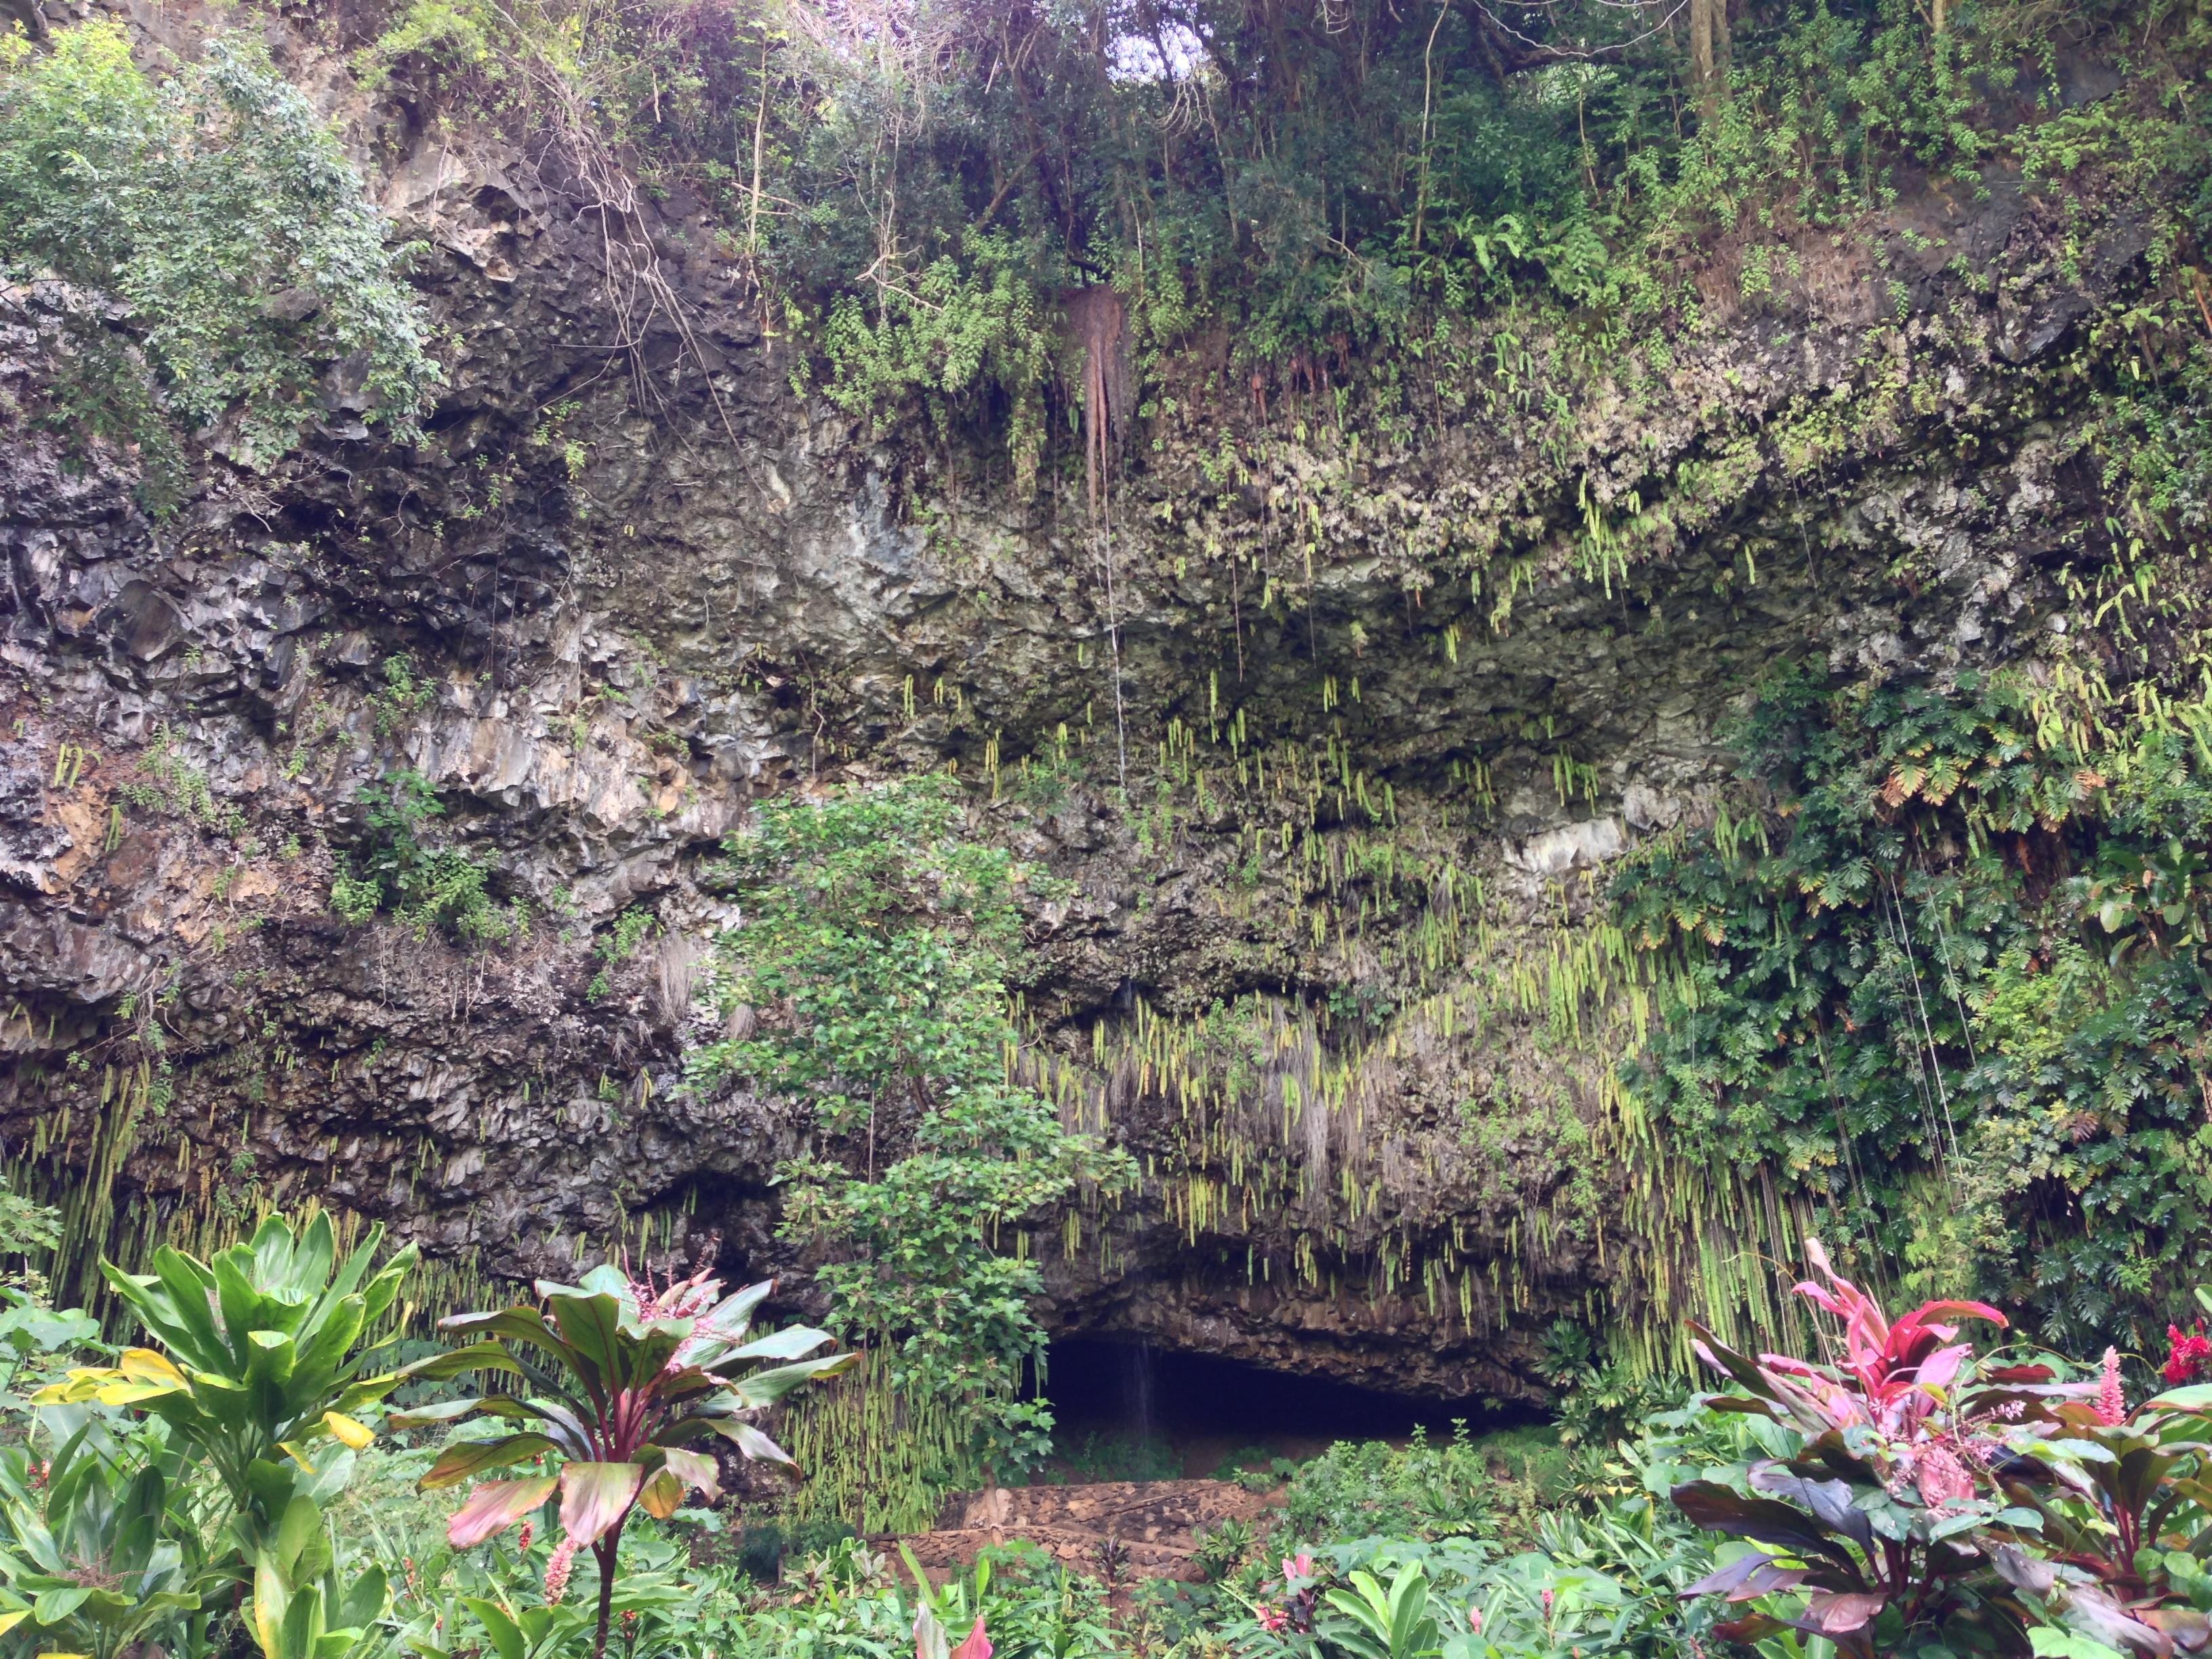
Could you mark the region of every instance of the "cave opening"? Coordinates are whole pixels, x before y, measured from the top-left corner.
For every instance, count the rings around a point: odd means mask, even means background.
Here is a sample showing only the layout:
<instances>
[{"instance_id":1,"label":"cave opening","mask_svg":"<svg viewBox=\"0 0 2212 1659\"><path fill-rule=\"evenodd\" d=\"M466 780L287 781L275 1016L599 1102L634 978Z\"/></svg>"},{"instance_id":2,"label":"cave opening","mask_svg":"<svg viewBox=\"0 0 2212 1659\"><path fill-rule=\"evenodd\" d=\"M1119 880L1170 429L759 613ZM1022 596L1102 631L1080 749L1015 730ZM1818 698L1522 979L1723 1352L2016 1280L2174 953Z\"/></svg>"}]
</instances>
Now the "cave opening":
<instances>
[{"instance_id":1,"label":"cave opening","mask_svg":"<svg viewBox=\"0 0 2212 1659\"><path fill-rule=\"evenodd\" d=\"M1163 1348L1137 1340L1073 1335L1050 1343L1042 1392L1053 1408L1059 1473L1069 1478L1159 1479L1226 1474L1277 1457L1296 1462L1317 1455L1337 1440L1408 1440L1418 1428L1433 1439L1449 1436L1459 1420L1476 1434L1540 1420L1540 1414L1476 1397L1448 1399L1369 1388L1332 1377L1280 1370L1222 1357Z\"/></svg>"}]
</instances>

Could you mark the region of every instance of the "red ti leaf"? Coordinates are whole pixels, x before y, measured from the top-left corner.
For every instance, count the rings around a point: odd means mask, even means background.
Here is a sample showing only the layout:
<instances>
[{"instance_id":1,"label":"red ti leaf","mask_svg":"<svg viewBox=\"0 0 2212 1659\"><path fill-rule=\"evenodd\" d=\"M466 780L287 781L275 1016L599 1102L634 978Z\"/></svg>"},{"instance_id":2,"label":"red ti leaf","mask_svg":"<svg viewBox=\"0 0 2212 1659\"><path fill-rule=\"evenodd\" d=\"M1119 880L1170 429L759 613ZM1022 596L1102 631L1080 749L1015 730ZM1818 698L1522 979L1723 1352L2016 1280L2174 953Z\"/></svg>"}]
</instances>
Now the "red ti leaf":
<instances>
[{"instance_id":1,"label":"red ti leaf","mask_svg":"<svg viewBox=\"0 0 2212 1659\"><path fill-rule=\"evenodd\" d=\"M563 1531L580 1547L594 1542L627 1514L645 1480L644 1467L635 1462L571 1462L562 1468L559 1479L562 1498L561 1518Z\"/></svg>"},{"instance_id":2,"label":"red ti leaf","mask_svg":"<svg viewBox=\"0 0 2212 1659\"><path fill-rule=\"evenodd\" d=\"M448 1523L448 1542L454 1548L467 1548L486 1540L544 1504L556 1486L556 1477L548 1476L484 1484L477 1487Z\"/></svg>"}]
</instances>

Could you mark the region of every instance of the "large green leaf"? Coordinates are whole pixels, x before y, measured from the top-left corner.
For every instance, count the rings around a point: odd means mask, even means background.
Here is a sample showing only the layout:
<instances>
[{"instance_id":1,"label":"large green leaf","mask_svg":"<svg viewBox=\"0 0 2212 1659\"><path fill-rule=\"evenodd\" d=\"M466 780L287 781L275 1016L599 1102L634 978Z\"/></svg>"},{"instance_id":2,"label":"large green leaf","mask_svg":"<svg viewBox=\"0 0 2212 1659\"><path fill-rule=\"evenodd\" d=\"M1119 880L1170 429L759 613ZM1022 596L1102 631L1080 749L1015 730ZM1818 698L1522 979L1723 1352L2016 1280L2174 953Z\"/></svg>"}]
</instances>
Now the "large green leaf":
<instances>
[{"instance_id":1,"label":"large green leaf","mask_svg":"<svg viewBox=\"0 0 2212 1659\"><path fill-rule=\"evenodd\" d=\"M481 1598L465 1597L463 1602L482 1624L499 1659L525 1659L526 1646L523 1632L505 1610L494 1602Z\"/></svg>"},{"instance_id":2,"label":"large green leaf","mask_svg":"<svg viewBox=\"0 0 2212 1659\"><path fill-rule=\"evenodd\" d=\"M623 1360L622 1305L617 1297L605 1292L585 1294L566 1290L548 1297L547 1304L553 1322L571 1349L571 1366L594 1396L609 1395L629 1382Z\"/></svg>"},{"instance_id":3,"label":"large green leaf","mask_svg":"<svg viewBox=\"0 0 2212 1659\"><path fill-rule=\"evenodd\" d=\"M508 1467L558 1449L553 1440L540 1432L521 1432L485 1441L467 1441L449 1444L417 1484L424 1491L446 1488L486 1470Z\"/></svg>"},{"instance_id":4,"label":"large green leaf","mask_svg":"<svg viewBox=\"0 0 2212 1659\"><path fill-rule=\"evenodd\" d=\"M757 1372L738 1381L733 1390L744 1406L756 1408L772 1404L804 1382L847 1371L860 1362L861 1353L858 1351L803 1361Z\"/></svg>"},{"instance_id":5,"label":"large green leaf","mask_svg":"<svg viewBox=\"0 0 2212 1659\"><path fill-rule=\"evenodd\" d=\"M793 1479L798 1479L800 1471L794 1459L761 1431L749 1424L732 1419L702 1419L713 1431L732 1443L745 1457L778 1466Z\"/></svg>"},{"instance_id":6,"label":"large green leaf","mask_svg":"<svg viewBox=\"0 0 2212 1659\"><path fill-rule=\"evenodd\" d=\"M564 1532L581 1545L592 1543L625 1516L635 1498L647 1473L642 1465L635 1462L572 1462L565 1465L559 1476L562 1498L561 1518Z\"/></svg>"},{"instance_id":7,"label":"large green leaf","mask_svg":"<svg viewBox=\"0 0 2212 1659\"><path fill-rule=\"evenodd\" d=\"M835 1340L827 1333L811 1328L793 1325L737 1347L714 1363L718 1364L733 1360L796 1359Z\"/></svg>"},{"instance_id":8,"label":"large green leaf","mask_svg":"<svg viewBox=\"0 0 2212 1659\"><path fill-rule=\"evenodd\" d=\"M508 1396L488 1396L444 1401L391 1413L386 1419L386 1428L397 1431L453 1422L477 1413L512 1420L522 1420L529 1415L526 1407Z\"/></svg>"},{"instance_id":9,"label":"large green leaf","mask_svg":"<svg viewBox=\"0 0 2212 1659\"><path fill-rule=\"evenodd\" d=\"M443 1380L473 1370L489 1370L520 1375L522 1369L500 1341L486 1340L410 1363L390 1374L395 1382ZM488 1316L463 1316L466 1318L484 1318ZM555 1341L547 1332L546 1340Z\"/></svg>"},{"instance_id":10,"label":"large green leaf","mask_svg":"<svg viewBox=\"0 0 2212 1659\"><path fill-rule=\"evenodd\" d=\"M503 1310L452 1316L441 1321L439 1328L460 1335L524 1343L546 1352L571 1370L576 1369L577 1353L546 1322L544 1316L532 1308L516 1306ZM422 1374L428 1376L441 1374L426 1369ZM421 1362L426 1368L434 1362Z\"/></svg>"}]
</instances>

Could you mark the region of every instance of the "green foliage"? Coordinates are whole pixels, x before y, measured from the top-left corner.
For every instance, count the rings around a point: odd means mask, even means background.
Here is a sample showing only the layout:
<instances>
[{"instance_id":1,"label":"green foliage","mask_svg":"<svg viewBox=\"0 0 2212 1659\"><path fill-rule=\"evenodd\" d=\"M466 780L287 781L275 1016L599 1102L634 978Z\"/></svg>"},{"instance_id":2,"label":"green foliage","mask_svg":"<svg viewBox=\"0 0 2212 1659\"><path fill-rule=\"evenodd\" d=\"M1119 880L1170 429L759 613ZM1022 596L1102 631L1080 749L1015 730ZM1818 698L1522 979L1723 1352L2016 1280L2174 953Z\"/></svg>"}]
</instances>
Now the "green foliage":
<instances>
[{"instance_id":1,"label":"green foliage","mask_svg":"<svg viewBox=\"0 0 2212 1659\"><path fill-rule=\"evenodd\" d=\"M415 1256L410 1247L371 1272L382 1235L379 1227L341 1261L331 1218L319 1213L301 1230L272 1215L251 1238L203 1261L169 1248L156 1250L147 1275L102 1268L124 1304L167 1352L126 1348L116 1365L78 1367L33 1398L69 1434L58 1461L70 1468L68 1518L58 1542L52 1501L40 1521L11 1505L15 1543L39 1566L30 1576L8 1571L9 1589L21 1592L75 1551L79 1587L114 1588L113 1599L94 1600L42 1589L29 1616L87 1618L110 1650L198 1607L212 1575L247 1587L242 1617L265 1659L338 1659L386 1606L386 1582L380 1567L346 1572L322 1506L343 1485L355 1449L373 1437L352 1413L380 1400L404 1380L404 1372L372 1370L380 1345L368 1339L390 1310ZM214 1498L185 1509L216 1516L212 1528L173 1520L169 1492L191 1470L214 1482ZM102 1419L119 1407L144 1411L160 1429L119 1440ZM126 1553L137 1565L116 1572ZM115 1587L135 1577L135 1593Z\"/></svg>"},{"instance_id":2,"label":"green foliage","mask_svg":"<svg viewBox=\"0 0 2212 1659\"><path fill-rule=\"evenodd\" d=\"M1057 329L1045 298L1059 283L1045 274L1047 257L1035 243L984 231L972 238L962 258L945 253L904 281L884 283L872 293L842 294L834 301L820 333L831 400L851 414L872 417L879 432L892 416L914 406L927 410L940 431L951 424L953 410L988 388L1011 400L1010 439L1018 474L1034 473L1043 436L1042 390L1054 368Z\"/></svg>"},{"instance_id":3,"label":"green foliage","mask_svg":"<svg viewBox=\"0 0 2212 1659\"><path fill-rule=\"evenodd\" d=\"M360 926L387 913L421 937L438 927L469 943L495 942L512 938L523 925L515 909L498 904L488 891L491 872L459 848L428 848L421 838L424 825L444 811L429 781L412 768L399 768L362 790L367 844L333 877L330 906L344 921Z\"/></svg>"},{"instance_id":4,"label":"green foliage","mask_svg":"<svg viewBox=\"0 0 2212 1659\"><path fill-rule=\"evenodd\" d=\"M16 280L48 274L113 295L130 313L119 329L89 305L74 312L75 364L57 393L59 417L149 448L157 490L175 488L175 429L220 428L223 447L248 465L266 465L327 405L324 373L334 361L370 418L408 437L433 373L423 319L401 278L402 256L386 246L384 226L329 130L251 36L217 35L203 58L155 85L133 64L121 25L100 21L56 31L50 51L33 54L17 40L0 66L0 260Z\"/></svg>"},{"instance_id":5,"label":"green foliage","mask_svg":"<svg viewBox=\"0 0 2212 1659\"><path fill-rule=\"evenodd\" d=\"M0 1294L18 1293L33 1302L45 1296L45 1274L37 1264L46 1261L62 1240L60 1212L25 1197L10 1183L0 1181L0 1261L12 1263L0 1279Z\"/></svg>"},{"instance_id":6,"label":"green foliage","mask_svg":"<svg viewBox=\"0 0 2212 1659\"><path fill-rule=\"evenodd\" d=\"M35 1632L41 1648L106 1659L142 1643L155 1641L201 1606L204 1564L188 1556L169 1511L177 1459L173 1455L149 1461L136 1469L100 1453L87 1424L48 1460L35 1460L26 1447L9 1447L0 1453L0 1634L18 1625Z\"/></svg>"},{"instance_id":7,"label":"green foliage","mask_svg":"<svg viewBox=\"0 0 2212 1659\"><path fill-rule=\"evenodd\" d=\"M435 686L418 678L412 659L403 653L386 658L381 671L383 684L370 693L369 701L374 709L377 736L386 737L403 728L435 700Z\"/></svg>"},{"instance_id":8,"label":"green foliage","mask_svg":"<svg viewBox=\"0 0 2212 1659\"><path fill-rule=\"evenodd\" d=\"M1455 1424L1449 1441L1434 1445L1418 1427L1409 1444L1400 1449L1382 1442L1340 1442L1300 1468L1289 1486L1285 1513L1293 1534L1306 1540L1364 1537L1434 1538L1483 1532L1492 1518L1492 1471L1463 1422Z\"/></svg>"},{"instance_id":9,"label":"green foliage","mask_svg":"<svg viewBox=\"0 0 2212 1659\"><path fill-rule=\"evenodd\" d=\"M907 416L1006 441L1018 489L1035 473L1052 437L1085 419L1088 343L1064 325L1073 292L1110 288L1124 318L1109 344L1146 383L1132 390L1152 411L1191 398L1224 413L1285 380L1340 422L1352 393L1386 427L1419 395L1455 410L1482 384L1529 408L1564 361L1618 368L1630 331L1695 325L1709 298L1697 270L1716 243L1733 242L1743 301L1764 306L1802 277L1812 233L1849 234L1916 173L1974 191L2002 152L2036 175L2114 166L2146 196L2202 174L2203 127L2185 112L2193 13L2095 6L2058 34L2048 8L1963 4L1940 30L1905 0L1782 4L1740 15L1727 85L1702 98L1665 5L1572 0L1508 23L1480 9L1407 9L1363 0L1291 12L1201 0L1170 17L1133 0L984 19L958 0L921 0L888 32L858 14L549 0L410 0L369 55L374 70L461 88L516 127L552 132L592 169L623 156L647 191L684 189L708 204L722 245L760 284L763 316L792 323L815 350L798 375L876 428ZM2059 56L2109 48L2136 64L2145 95L2063 109L2054 71Z\"/></svg>"},{"instance_id":10,"label":"green foliage","mask_svg":"<svg viewBox=\"0 0 2212 1659\"><path fill-rule=\"evenodd\" d=\"M206 1263L167 1246L155 1251L149 1274L131 1274L103 1263L110 1285L170 1358L142 1348L127 1351L118 1368L84 1370L41 1396L38 1404L141 1405L209 1462L240 1514L276 1522L270 1495L290 1491L283 1462L313 1469L308 1447L334 1436L348 1443L364 1443L368 1434L348 1415L396 1387L396 1374L369 1371L377 1347L360 1346L388 1312L416 1255L410 1245L371 1274L382 1231L379 1226L341 1261L328 1213L319 1213L298 1233L280 1216L268 1218L250 1241L219 1252Z\"/></svg>"},{"instance_id":11,"label":"green foliage","mask_svg":"<svg viewBox=\"0 0 2212 1659\"><path fill-rule=\"evenodd\" d=\"M2008 1305L2033 1307L2046 1340L2082 1341L2130 1319L2154 1319L2175 1285L2202 1271L2210 1166L2201 1119L2207 991L2198 860L2212 815L2202 710L2185 708L2084 748L2055 698L2021 682L1963 676L1953 692L1910 686L1827 688L1792 670L1770 682L1741 735L1747 776L1774 805L1640 853L1615 879L1617 912L1637 945L1665 963L1656 1035L1629 1080L1690 1158L1769 1170L1837 1214L1838 1236L1866 1237L1929 1289L1978 1290Z\"/></svg>"},{"instance_id":12,"label":"green foliage","mask_svg":"<svg viewBox=\"0 0 2212 1659\"><path fill-rule=\"evenodd\" d=\"M1041 1454L1050 1419L1042 1405L1017 1399L1024 1366L1042 1355L1043 1339L1027 1304L1040 1285L1033 1261L1000 1249L1085 1180L1116 1179L1123 1164L1090 1138L1067 1133L1048 1100L1008 1079L1014 1042L1003 977L1021 941L1017 893L1036 879L1003 852L960 837L957 803L941 780L924 778L811 803L766 805L752 829L731 842L728 882L745 904L745 927L721 940L726 1005L750 1011L755 1031L696 1054L693 1074L703 1082L736 1074L809 1103L819 1133L816 1148L784 1165L784 1234L832 1253L817 1272L838 1330L856 1340L891 1344L893 1389L931 1392L969 1406L984 1449L1015 1468Z\"/></svg>"}]
</instances>

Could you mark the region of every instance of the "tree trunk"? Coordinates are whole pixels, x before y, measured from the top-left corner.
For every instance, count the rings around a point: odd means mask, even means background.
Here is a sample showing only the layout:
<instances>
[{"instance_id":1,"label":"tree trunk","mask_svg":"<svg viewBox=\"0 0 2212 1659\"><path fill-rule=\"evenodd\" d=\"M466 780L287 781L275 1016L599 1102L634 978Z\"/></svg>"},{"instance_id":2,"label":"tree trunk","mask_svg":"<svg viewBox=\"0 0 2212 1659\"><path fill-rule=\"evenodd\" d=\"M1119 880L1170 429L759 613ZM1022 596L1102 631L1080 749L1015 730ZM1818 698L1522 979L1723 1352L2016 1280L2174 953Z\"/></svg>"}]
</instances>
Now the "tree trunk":
<instances>
[{"instance_id":1,"label":"tree trunk","mask_svg":"<svg viewBox=\"0 0 2212 1659\"><path fill-rule=\"evenodd\" d=\"M1717 114L1725 86L1729 33L1725 0L1689 0L1689 39L1693 88L1701 115L1710 120Z\"/></svg>"}]
</instances>

